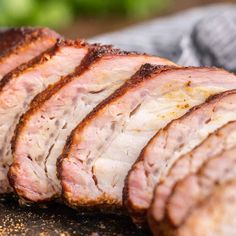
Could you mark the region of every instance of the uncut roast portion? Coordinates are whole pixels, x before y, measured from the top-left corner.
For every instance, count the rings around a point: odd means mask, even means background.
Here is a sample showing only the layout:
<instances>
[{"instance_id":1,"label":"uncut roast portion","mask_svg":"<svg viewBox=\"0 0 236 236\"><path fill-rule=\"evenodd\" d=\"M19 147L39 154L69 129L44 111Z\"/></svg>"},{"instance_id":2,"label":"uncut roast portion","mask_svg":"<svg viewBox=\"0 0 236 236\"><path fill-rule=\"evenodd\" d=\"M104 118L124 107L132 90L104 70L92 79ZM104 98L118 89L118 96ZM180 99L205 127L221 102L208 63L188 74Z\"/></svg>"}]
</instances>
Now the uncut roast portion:
<instances>
[{"instance_id":1,"label":"uncut roast portion","mask_svg":"<svg viewBox=\"0 0 236 236\"><path fill-rule=\"evenodd\" d=\"M60 196L61 190L60 184L57 178L56 165L57 159L61 154L67 138L75 127L96 105L112 93L135 73L143 63L148 62L158 65L174 65L174 63L162 58L141 54L124 52L113 48L109 46L99 46L89 53L83 61L78 71L66 77L53 86L46 90L36 98L30 106L30 108L21 119L16 132L16 136L13 145L13 155L14 159L10 171L9 176L12 184L18 195L27 200L35 202L52 200L50 199Z\"/></svg>"}]
</instances>

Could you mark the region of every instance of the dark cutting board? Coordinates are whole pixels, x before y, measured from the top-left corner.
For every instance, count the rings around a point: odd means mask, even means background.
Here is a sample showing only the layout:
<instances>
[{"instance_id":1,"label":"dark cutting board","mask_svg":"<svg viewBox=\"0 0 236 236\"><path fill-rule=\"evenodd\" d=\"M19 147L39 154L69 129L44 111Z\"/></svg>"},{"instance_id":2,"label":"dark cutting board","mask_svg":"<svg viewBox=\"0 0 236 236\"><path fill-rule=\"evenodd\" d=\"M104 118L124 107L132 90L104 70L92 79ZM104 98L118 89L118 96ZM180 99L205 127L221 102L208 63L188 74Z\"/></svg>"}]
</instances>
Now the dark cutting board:
<instances>
[{"instance_id":1,"label":"dark cutting board","mask_svg":"<svg viewBox=\"0 0 236 236\"><path fill-rule=\"evenodd\" d=\"M132 223L128 216L118 215L91 213L81 213L61 204L54 203L46 208L19 206L17 199L9 197L0 200L0 236L16 235L29 236L67 236L71 235L86 236L142 236L150 235L148 233L137 229Z\"/></svg>"}]
</instances>

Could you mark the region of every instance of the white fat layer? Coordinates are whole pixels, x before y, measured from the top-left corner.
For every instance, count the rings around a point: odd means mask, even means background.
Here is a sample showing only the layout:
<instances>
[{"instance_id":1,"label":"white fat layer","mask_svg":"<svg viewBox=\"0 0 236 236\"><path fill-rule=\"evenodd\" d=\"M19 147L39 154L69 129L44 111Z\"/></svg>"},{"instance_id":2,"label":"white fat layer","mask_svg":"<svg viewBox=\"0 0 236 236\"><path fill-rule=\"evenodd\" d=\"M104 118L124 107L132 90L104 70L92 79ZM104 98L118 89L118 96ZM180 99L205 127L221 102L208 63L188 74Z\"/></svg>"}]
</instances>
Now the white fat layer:
<instances>
[{"instance_id":1,"label":"white fat layer","mask_svg":"<svg viewBox=\"0 0 236 236\"><path fill-rule=\"evenodd\" d=\"M19 76L11 80L3 89L0 94L0 167L1 177L0 175L0 180L5 180L8 169L7 167L11 164L12 160L11 147L10 143L17 123L18 123L20 117L27 109L29 103L37 94L44 90L47 86L56 82L62 77L74 71L75 67L79 65L88 49L84 48L64 47L49 60L38 66L35 66L26 70Z\"/></svg>"}]
</instances>

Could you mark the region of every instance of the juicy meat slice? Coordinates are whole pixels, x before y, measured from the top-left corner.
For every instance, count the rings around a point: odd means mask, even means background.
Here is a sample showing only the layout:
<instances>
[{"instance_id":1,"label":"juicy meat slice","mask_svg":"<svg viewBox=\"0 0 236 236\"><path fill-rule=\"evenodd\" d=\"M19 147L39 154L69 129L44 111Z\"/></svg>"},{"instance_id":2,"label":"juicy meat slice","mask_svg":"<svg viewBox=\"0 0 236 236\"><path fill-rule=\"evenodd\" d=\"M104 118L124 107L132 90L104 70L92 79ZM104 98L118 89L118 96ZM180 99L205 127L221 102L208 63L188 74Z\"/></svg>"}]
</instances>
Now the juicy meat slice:
<instances>
[{"instance_id":1,"label":"juicy meat slice","mask_svg":"<svg viewBox=\"0 0 236 236\"><path fill-rule=\"evenodd\" d=\"M166 211L168 221L165 221L169 232L173 231L182 225L187 221L189 216L202 202L207 201L216 187L224 184L229 181L236 180L236 147L231 148L233 149L228 150L209 160L208 160L196 174L191 174L182 180L177 183L173 190L172 194L169 198L167 204L167 213Z\"/></svg>"},{"instance_id":2,"label":"juicy meat slice","mask_svg":"<svg viewBox=\"0 0 236 236\"><path fill-rule=\"evenodd\" d=\"M188 216L185 222L173 231L163 234L162 236L166 235L171 236L191 236L189 235L198 236L230 236L236 235L236 183L235 179L215 187L211 194L194 209ZM154 236L158 235L153 231ZM151 224L150 227L153 229Z\"/></svg>"},{"instance_id":3,"label":"juicy meat slice","mask_svg":"<svg viewBox=\"0 0 236 236\"><path fill-rule=\"evenodd\" d=\"M45 28L40 28L23 27L19 28L11 28L0 32L0 79L5 75L20 65L27 62L53 46L56 42L61 36L55 32L49 29Z\"/></svg>"},{"instance_id":4,"label":"juicy meat slice","mask_svg":"<svg viewBox=\"0 0 236 236\"><path fill-rule=\"evenodd\" d=\"M180 157L174 164L171 168L168 174L162 182L156 186L152 204L152 206L155 210L155 219L156 223L162 221L164 217L165 211L166 202L168 198L172 191L172 189L177 182L185 177L191 173L196 173L205 161L216 155L220 154L222 152L231 148L236 145L236 122L230 122L211 134L198 146L188 153Z\"/></svg>"},{"instance_id":5,"label":"juicy meat slice","mask_svg":"<svg viewBox=\"0 0 236 236\"><path fill-rule=\"evenodd\" d=\"M212 68L157 68L146 64L131 79L111 96L102 103L79 124L74 130L68 140L58 166L58 172L60 176L63 191L63 195L70 204L77 206L92 206L105 204L119 206L122 204L122 191L124 184L124 180L130 168L137 158L141 150L148 140L161 128L173 119L181 116L191 107L204 101L209 96L236 86L235 76L223 70ZM138 176L135 180L142 182L143 177Z\"/></svg>"},{"instance_id":6,"label":"juicy meat slice","mask_svg":"<svg viewBox=\"0 0 236 236\"><path fill-rule=\"evenodd\" d=\"M82 42L68 41L61 41L48 51L27 63L20 66L16 69L9 73L0 82L0 193L11 191L7 178L8 168L12 161L11 146L11 140L13 136L16 125L18 122L20 117L26 110L29 104L34 97L37 94L48 87L48 85L55 83L63 76L68 74L74 71L76 67L78 67L81 61L88 51L89 47Z\"/></svg>"},{"instance_id":7,"label":"juicy meat slice","mask_svg":"<svg viewBox=\"0 0 236 236\"><path fill-rule=\"evenodd\" d=\"M35 100L20 122L13 147L14 149L14 161L9 174L13 186L16 191L21 197L31 201L45 201L51 199L60 195L61 191L60 184L56 172L56 162L63 149L66 140L75 126L100 102L113 92L121 85L146 62L151 62L157 64L165 64L174 65L174 63L161 58L140 54L122 52L118 50L107 47L103 47L87 56L92 58L92 62L86 66L81 73L70 76L42 94L38 95L39 101Z\"/></svg>"},{"instance_id":8,"label":"juicy meat slice","mask_svg":"<svg viewBox=\"0 0 236 236\"><path fill-rule=\"evenodd\" d=\"M149 208L153 194L154 189L156 185L164 181L174 163L183 155L190 151L202 142L208 135L216 130L230 121L236 120L236 95L234 90L232 90L211 98L205 103L192 109L182 117L171 122L165 128L160 130L148 143L143 150L137 162L133 166L127 178L126 192L125 199L126 205L134 219L141 222L145 222L147 209ZM205 74L208 78L209 84L214 85L211 80L213 78ZM226 76L221 82L227 81Z\"/></svg>"}]
</instances>

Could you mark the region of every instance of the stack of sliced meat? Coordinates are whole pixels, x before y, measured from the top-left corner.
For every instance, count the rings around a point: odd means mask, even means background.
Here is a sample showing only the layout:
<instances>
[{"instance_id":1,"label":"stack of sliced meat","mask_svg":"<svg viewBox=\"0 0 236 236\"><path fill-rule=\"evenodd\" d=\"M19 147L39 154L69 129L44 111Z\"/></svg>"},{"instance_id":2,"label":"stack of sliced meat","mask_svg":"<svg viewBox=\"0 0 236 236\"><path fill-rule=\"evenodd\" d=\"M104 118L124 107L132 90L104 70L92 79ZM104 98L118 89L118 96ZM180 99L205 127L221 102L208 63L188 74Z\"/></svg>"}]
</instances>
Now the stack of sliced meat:
<instances>
[{"instance_id":1,"label":"stack of sliced meat","mask_svg":"<svg viewBox=\"0 0 236 236\"><path fill-rule=\"evenodd\" d=\"M136 223L143 225L148 223L154 235L234 235L236 226L236 197L233 192L236 185L235 155L236 147L236 76L222 69L214 68L181 67L165 59L144 54L125 52L106 45L91 45L82 41L65 40L56 33L47 29L22 28L0 31L0 194L14 191L22 201L33 202L46 202L58 198L73 207L80 208L112 209L117 208L127 211Z\"/></svg>"}]
</instances>

